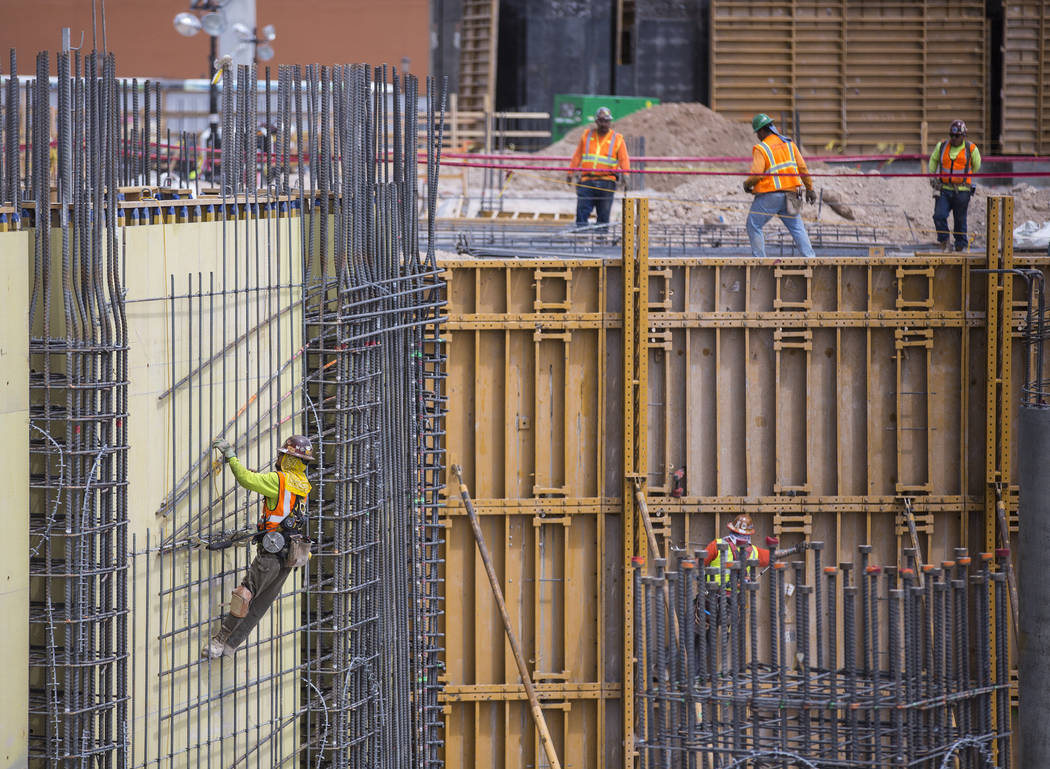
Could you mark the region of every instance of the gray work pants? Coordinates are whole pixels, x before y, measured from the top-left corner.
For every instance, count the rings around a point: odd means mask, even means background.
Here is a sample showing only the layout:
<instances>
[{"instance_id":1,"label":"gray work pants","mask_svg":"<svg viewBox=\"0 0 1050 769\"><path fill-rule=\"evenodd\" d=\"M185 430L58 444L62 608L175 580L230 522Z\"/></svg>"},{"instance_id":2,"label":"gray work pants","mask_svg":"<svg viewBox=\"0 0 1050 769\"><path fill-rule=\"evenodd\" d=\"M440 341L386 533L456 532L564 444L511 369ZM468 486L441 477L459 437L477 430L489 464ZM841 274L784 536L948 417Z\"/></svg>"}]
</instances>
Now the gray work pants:
<instances>
[{"instance_id":1,"label":"gray work pants","mask_svg":"<svg viewBox=\"0 0 1050 769\"><path fill-rule=\"evenodd\" d=\"M268 610L279 593L291 569L284 566L285 553L275 554L259 551L252 562L246 575L241 584L253 593L247 616L239 618L227 613L222 620L222 627L230 633L226 645L232 648L238 648Z\"/></svg>"}]
</instances>

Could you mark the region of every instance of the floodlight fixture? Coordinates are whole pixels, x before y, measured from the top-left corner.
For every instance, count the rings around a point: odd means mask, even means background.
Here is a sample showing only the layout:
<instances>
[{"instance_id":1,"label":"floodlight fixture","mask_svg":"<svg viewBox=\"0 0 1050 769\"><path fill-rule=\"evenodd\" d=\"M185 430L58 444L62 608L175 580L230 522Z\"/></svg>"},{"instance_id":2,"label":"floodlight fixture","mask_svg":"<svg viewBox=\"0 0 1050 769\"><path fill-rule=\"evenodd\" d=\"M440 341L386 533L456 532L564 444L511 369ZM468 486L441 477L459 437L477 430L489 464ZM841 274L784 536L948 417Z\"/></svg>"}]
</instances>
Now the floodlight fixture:
<instances>
[{"instance_id":1,"label":"floodlight fixture","mask_svg":"<svg viewBox=\"0 0 1050 769\"><path fill-rule=\"evenodd\" d=\"M205 32L211 36L216 37L222 34L226 30L227 24L225 16L221 11L214 11L206 14L200 19L200 25Z\"/></svg>"},{"instance_id":2,"label":"floodlight fixture","mask_svg":"<svg viewBox=\"0 0 1050 769\"><path fill-rule=\"evenodd\" d=\"M180 34L187 37L191 37L197 34L202 28L201 20L194 14L187 12L179 12L174 18L173 23L176 31Z\"/></svg>"}]
</instances>

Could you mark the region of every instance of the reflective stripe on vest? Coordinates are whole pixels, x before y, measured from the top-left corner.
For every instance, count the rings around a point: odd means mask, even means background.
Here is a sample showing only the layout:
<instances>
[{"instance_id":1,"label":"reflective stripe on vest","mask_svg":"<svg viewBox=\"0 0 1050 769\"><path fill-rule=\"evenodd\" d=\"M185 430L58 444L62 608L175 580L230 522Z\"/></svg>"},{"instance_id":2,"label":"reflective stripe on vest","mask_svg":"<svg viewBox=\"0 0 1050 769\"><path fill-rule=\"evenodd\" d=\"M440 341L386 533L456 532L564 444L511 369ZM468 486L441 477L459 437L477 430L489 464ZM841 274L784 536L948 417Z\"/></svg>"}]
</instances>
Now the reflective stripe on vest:
<instances>
[{"instance_id":1,"label":"reflective stripe on vest","mask_svg":"<svg viewBox=\"0 0 1050 769\"><path fill-rule=\"evenodd\" d=\"M611 131L606 153L600 152L602 139L595 134L594 138L594 153L591 152L591 138L590 129L586 129L583 138L583 142L585 153L582 157L581 168L588 169L617 169L618 161L615 153L617 141L621 136Z\"/></svg>"},{"instance_id":2,"label":"reflective stripe on vest","mask_svg":"<svg viewBox=\"0 0 1050 769\"><path fill-rule=\"evenodd\" d=\"M263 514L259 526L260 530L269 532L277 530L283 520L291 514L299 497L286 488L285 472L277 471L279 478L279 486L276 504L273 509L269 508L265 499L263 501Z\"/></svg>"},{"instance_id":3,"label":"reflective stripe on vest","mask_svg":"<svg viewBox=\"0 0 1050 769\"><path fill-rule=\"evenodd\" d=\"M764 140L756 144L765 155L767 163L767 169L763 172L763 176L755 186L755 192L759 193L797 188L802 185L793 142L786 142L776 137L778 143L770 147ZM777 157L780 156L779 163Z\"/></svg>"},{"instance_id":4,"label":"reflective stripe on vest","mask_svg":"<svg viewBox=\"0 0 1050 769\"><path fill-rule=\"evenodd\" d=\"M708 577L708 581L723 584L728 582L730 575L728 570L731 565L736 562L734 555L734 546L725 538L720 538L715 541L716 549L716 554L714 558L707 566L718 569L721 564L721 550L717 548L720 543L725 543L727 546L725 569L720 569L718 573ZM743 559L744 563L753 558L757 559L758 555L756 548L751 543L747 543Z\"/></svg>"},{"instance_id":5,"label":"reflective stripe on vest","mask_svg":"<svg viewBox=\"0 0 1050 769\"><path fill-rule=\"evenodd\" d=\"M941 142L941 147L939 168L940 180L943 184L964 185L972 185L972 178L969 174L971 168L973 143L965 142L962 149L953 160L950 156L951 142ZM963 171L963 176L953 176L952 171L956 172ZM958 164L963 160L962 165Z\"/></svg>"}]
</instances>

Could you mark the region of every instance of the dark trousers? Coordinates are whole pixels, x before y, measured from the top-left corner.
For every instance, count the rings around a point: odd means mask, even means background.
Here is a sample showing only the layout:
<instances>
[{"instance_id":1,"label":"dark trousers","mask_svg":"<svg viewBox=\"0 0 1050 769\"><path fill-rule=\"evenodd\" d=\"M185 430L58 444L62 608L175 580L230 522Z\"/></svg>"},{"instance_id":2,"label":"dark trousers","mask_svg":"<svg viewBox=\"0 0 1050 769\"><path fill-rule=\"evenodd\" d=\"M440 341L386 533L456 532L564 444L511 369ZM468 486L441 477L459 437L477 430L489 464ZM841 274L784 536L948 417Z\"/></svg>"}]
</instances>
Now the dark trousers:
<instances>
[{"instance_id":1,"label":"dark trousers","mask_svg":"<svg viewBox=\"0 0 1050 769\"><path fill-rule=\"evenodd\" d=\"M587 224L592 209L596 210L597 224L608 224L616 181L612 180L600 179L583 179L576 189L577 197L576 226L583 226Z\"/></svg>"},{"instance_id":2,"label":"dark trousers","mask_svg":"<svg viewBox=\"0 0 1050 769\"><path fill-rule=\"evenodd\" d=\"M937 239L939 243L943 244L949 241L949 234L947 221L950 213L953 217L955 250L963 250L967 244L967 210L971 195L970 189L956 190L942 189L940 194L935 203L933 218L937 232Z\"/></svg>"},{"instance_id":3,"label":"dark trousers","mask_svg":"<svg viewBox=\"0 0 1050 769\"><path fill-rule=\"evenodd\" d=\"M275 554L259 551L249 568L247 575L240 583L253 593L246 617L239 618L227 613L222 621L223 628L231 632L225 644L232 648L239 647L269 609L278 594L292 568L284 566L286 552Z\"/></svg>"}]
</instances>

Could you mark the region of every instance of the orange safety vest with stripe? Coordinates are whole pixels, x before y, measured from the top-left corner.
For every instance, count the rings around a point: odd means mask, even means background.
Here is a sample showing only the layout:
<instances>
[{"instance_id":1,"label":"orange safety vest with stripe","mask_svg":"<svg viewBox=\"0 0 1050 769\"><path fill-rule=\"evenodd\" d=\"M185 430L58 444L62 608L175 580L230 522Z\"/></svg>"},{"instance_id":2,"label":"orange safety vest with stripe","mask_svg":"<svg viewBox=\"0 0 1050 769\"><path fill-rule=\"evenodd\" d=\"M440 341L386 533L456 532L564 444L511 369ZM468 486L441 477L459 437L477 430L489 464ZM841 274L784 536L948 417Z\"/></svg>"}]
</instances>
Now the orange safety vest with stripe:
<instances>
[{"instance_id":1,"label":"orange safety vest with stripe","mask_svg":"<svg viewBox=\"0 0 1050 769\"><path fill-rule=\"evenodd\" d=\"M975 145L971 142L964 142L964 151L958 152L954 159L950 156L951 142L943 141L941 149L939 167L940 181L945 184L958 185L972 185L972 178L970 174L972 163L972 155ZM959 171L963 175L956 175Z\"/></svg>"},{"instance_id":2,"label":"orange safety vest with stripe","mask_svg":"<svg viewBox=\"0 0 1050 769\"><path fill-rule=\"evenodd\" d=\"M766 168L762 177L754 187L754 193L759 194L778 191L792 190L804 185L798 172L799 168L794 143L785 141L775 134L771 134L755 145L764 154L766 161Z\"/></svg>"},{"instance_id":3,"label":"orange safety vest with stripe","mask_svg":"<svg viewBox=\"0 0 1050 769\"><path fill-rule=\"evenodd\" d=\"M591 129L587 129L584 133L582 141L584 151L579 168L588 169L614 170L618 168L618 155L619 145L624 142L623 135L610 130L604 139L595 133L592 135ZM585 179L616 179L615 172L595 173L584 170L581 176Z\"/></svg>"},{"instance_id":4,"label":"orange safety vest with stripe","mask_svg":"<svg viewBox=\"0 0 1050 769\"><path fill-rule=\"evenodd\" d=\"M279 478L279 488L275 506L272 510L264 498L262 506L263 510L262 518L258 525L259 531L268 532L277 530L285 519L294 512L301 498L286 487L286 477L284 472L276 471Z\"/></svg>"},{"instance_id":5,"label":"orange safety vest with stripe","mask_svg":"<svg viewBox=\"0 0 1050 769\"><path fill-rule=\"evenodd\" d=\"M744 548L739 548L735 543L727 538L720 538L715 541L716 555L708 565L709 568L720 569L717 573L708 576L707 581L722 584L727 583L730 577L729 567L739 559L745 563L750 560L758 560L759 554L757 548L749 542ZM723 542L727 545L725 566L721 569L721 549L717 546Z\"/></svg>"}]
</instances>

